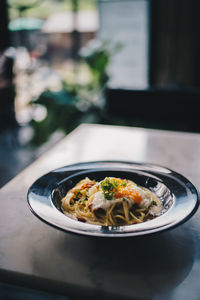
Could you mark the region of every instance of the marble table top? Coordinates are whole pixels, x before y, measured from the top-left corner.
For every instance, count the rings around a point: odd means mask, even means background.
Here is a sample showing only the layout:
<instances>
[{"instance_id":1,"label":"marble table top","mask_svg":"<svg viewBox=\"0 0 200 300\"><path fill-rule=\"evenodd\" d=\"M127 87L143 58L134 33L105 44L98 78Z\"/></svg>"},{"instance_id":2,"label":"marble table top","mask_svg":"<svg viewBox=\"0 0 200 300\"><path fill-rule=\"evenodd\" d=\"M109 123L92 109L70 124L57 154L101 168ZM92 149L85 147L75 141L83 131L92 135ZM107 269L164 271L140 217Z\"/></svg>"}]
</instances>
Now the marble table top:
<instances>
[{"instance_id":1,"label":"marble table top","mask_svg":"<svg viewBox=\"0 0 200 300\"><path fill-rule=\"evenodd\" d=\"M113 160L156 163L172 169L180 173L190 180L199 190L200 186L200 134L187 133L105 125L83 124L76 129L7 184L0 191L0 280L16 284L84 299L141 299L176 300L183 299L198 300L200 293L200 210L188 221L182 225L169 231L148 236L123 239L106 239L78 236L60 231L47 225L34 216L29 209L26 199L27 192L30 185L39 177L53 169L74 163L101 160Z\"/></svg>"}]
</instances>

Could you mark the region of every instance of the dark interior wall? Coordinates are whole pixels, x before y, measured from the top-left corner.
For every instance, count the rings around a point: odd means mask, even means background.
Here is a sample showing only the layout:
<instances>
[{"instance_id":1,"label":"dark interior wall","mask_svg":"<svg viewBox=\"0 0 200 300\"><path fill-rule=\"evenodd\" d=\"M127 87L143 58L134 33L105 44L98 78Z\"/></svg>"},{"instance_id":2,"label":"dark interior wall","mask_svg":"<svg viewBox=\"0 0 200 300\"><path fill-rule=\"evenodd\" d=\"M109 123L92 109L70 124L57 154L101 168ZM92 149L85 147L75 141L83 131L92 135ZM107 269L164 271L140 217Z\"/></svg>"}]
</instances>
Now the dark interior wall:
<instances>
[{"instance_id":1,"label":"dark interior wall","mask_svg":"<svg viewBox=\"0 0 200 300\"><path fill-rule=\"evenodd\" d=\"M10 47L10 37L8 27L8 17L7 0L0 0L0 132L8 128L12 127L16 127L15 113L14 110L15 88L13 82L13 67L14 59L8 49L6 49Z\"/></svg>"},{"instance_id":2,"label":"dark interior wall","mask_svg":"<svg viewBox=\"0 0 200 300\"><path fill-rule=\"evenodd\" d=\"M10 44L10 38L8 28L8 18L7 1L5 0L0 0L0 51L2 51L7 48Z\"/></svg>"},{"instance_id":3,"label":"dark interior wall","mask_svg":"<svg viewBox=\"0 0 200 300\"><path fill-rule=\"evenodd\" d=\"M200 0L151 0L151 45L150 82L151 86L158 87L171 87L176 86L180 87L187 86L200 86L200 37L200 17L199 19L200 4Z\"/></svg>"}]
</instances>

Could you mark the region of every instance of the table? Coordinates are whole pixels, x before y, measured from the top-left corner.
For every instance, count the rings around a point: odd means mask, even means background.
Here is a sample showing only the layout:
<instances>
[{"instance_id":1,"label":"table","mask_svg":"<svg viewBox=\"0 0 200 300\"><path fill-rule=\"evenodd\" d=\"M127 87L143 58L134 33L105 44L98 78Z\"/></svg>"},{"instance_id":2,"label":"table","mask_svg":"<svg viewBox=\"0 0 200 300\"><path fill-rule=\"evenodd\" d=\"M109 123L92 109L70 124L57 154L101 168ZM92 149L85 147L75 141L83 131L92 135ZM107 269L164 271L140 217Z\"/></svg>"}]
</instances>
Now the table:
<instances>
[{"instance_id":1,"label":"table","mask_svg":"<svg viewBox=\"0 0 200 300\"><path fill-rule=\"evenodd\" d=\"M30 211L26 201L26 196L28 188L37 178L53 169L73 163L100 160L116 160L157 163L170 168L182 174L194 183L196 187L200 187L200 134L155 130L117 126L89 124L82 124L49 151L18 175L0 190L0 280L29 287L85 299L137 299L198 300L200 296L200 210L186 223L172 230L148 236L123 239L105 239L80 236L62 232L45 224L33 215Z\"/></svg>"}]
</instances>

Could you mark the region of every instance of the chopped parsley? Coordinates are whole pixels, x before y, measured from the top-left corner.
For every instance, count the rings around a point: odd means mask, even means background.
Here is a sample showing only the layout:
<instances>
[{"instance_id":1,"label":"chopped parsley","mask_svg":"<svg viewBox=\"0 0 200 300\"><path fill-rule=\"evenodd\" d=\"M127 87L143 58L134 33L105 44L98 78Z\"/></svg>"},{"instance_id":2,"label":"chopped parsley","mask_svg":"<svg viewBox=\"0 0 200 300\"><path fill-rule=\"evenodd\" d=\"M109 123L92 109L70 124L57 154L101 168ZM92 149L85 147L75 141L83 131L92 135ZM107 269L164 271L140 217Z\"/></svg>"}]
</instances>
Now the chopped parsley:
<instances>
[{"instance_id":1,"label":"chopped parsley","mask_svg":"<svg viewBox=\"0 0 200 300\"><path fill-rule=\"evenodd\" d=\"M77 189L75 193L75 195L73 199L75 201L77 201L81 198L82 194L80 190L81 189Z\"/></svg>"},{"instance_id":2,"label":"chopped parsley","mask_svg":"<svg viewBox=\"0 0 200 300\"><path fill-rule=\"evenodd\" d=\"M114 192L113 189L114 191L114 186L109 179L110 178L105 178L102 182L101 180L100 186L101 184L101 188L103 192L104 196L107 200L112 200Z\"/></svg>"},{"instance_id":3,"label":"chopped parsley","mask_svg":"<svg viewBox=\"0 0 200 300\"><path fill-rule=\"evenodd\" d=\"M115 192L121 187L124 187L128 184L124 181L120 182L119 180L115 179L111 179L111 180L107 177L100 183L102 191L103 191L104 195L104 197L108 200L112 200L113 197Z\"/></svg>"},{"instance_id":4,"label":"chopped parsley","mask_svg":"<svg viewBox=\"0 0 200 300\"><path fill-rule=\"evenodd\" d=\"M152 201L152 205L157 206L158 205L156 201Z\"/></svg>"},{"instance_id":5,"label":"chopped parsley","mask_svg":"<svg viewBox=\"0 0 200 300\"><path fill-rule=\"evenodd\" d=\"M85 204L86 200L86 199L81 200L83 199L81 199L77 202L80 204Z\"/></svg>"},{"instance_id":6,"label":"chopped parsley","mask_svg":"<svg viewBox=\"0 0 200 300\"><path fill-rule=\"evenodd\" d=\"M112 183L115 188L119 188L120 185L118 180L114 179L113 181L112 179Z\"/></svg>"}]
</instances>

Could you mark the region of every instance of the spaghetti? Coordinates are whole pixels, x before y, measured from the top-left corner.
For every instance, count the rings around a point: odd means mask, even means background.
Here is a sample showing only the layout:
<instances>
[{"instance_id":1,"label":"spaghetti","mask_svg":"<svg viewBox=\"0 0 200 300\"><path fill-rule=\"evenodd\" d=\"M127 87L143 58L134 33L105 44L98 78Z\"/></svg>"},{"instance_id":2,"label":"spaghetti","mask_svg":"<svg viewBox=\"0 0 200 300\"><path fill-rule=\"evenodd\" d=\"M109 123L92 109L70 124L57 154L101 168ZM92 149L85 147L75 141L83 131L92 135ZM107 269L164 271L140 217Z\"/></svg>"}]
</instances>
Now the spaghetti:
<instances>
[{"instance_id":1,"label":"spaghetti","mask_svg":"<svg viewBox=\"0 0 200 300\"><path fill-rule=\"evenodd\" d=\"M111 225L114 226L129 225L144 222L152 219L158 216L161 212L163 208L162 201L152 192L146 188L139 186L130 180L111 177L108 177L98 182L87 177L86 178L77 183L72 189L68 191L66 195L62 200L62 208L64 213L71 218L84 222L94 224L107 226Z\"/></svg>"}]
</instances>

